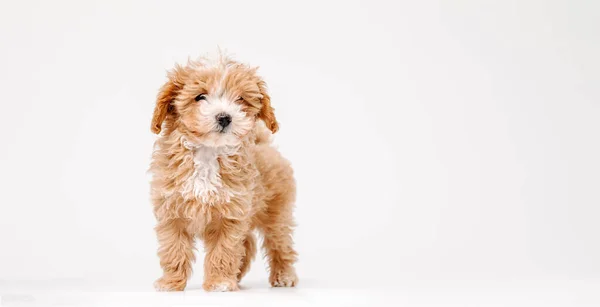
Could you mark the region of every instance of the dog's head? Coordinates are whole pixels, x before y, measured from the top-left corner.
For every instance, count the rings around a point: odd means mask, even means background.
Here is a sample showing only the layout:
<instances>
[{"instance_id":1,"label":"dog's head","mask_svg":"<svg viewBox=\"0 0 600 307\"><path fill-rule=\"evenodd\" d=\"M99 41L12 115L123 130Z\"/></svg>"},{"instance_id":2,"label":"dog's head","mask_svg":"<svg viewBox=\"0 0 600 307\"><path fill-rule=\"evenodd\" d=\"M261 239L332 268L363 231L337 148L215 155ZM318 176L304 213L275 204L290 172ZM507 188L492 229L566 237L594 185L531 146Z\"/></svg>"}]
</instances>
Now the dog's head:
<instances>
[{"instance_id":1,"label":"dog's head","mask_svg":"<svg viewBox=\"0 0 600 307\"><path fill-rule=\"evenodd\" d=\"M256 74L257 69L237 62L221 55L215 62L204 59L189 62L185 67L177 65L169 74L167 83L160 89L155 108L151 128L152 132L158 134L162 131L163 124L172 126L176 125L179 130L187 136L188 141L195 145L201 145L214 147L240 144L242 138L252 130L258 120L262 120L274 134L279 128L270 101L265 82Z\"/></svg>"}]
</instances>

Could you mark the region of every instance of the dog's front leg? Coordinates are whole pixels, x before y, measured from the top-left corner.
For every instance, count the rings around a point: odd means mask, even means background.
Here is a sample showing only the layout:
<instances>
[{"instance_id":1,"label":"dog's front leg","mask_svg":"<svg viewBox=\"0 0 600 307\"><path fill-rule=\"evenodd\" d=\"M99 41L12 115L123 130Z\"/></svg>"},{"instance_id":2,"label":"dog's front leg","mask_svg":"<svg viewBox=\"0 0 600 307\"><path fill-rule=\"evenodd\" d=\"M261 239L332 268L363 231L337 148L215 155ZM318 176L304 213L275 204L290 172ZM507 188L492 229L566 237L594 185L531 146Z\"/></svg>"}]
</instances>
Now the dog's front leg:
<instances>
[{"instance_id":1,"label":"dog's front leg","mask_svg":"<svg viewBox=\"0 0 600 307\"><path fill-rule=\"evenodd\" d=\"M193 247L194 249L194 236L187 232L187 221L183 219L170 219L168 220L159 221L156 227L156 231L159 243L159 248L158 255L160 259L160 264L163 270L163 276L155 282L155 288L160 291L182 291L185 287L188 279L191 275L194 258Z\"/></svg>"},{"instance_id":2,"label":"dog's front leg","mask_svg":"<svg viewBox=\"0 0 600 307\"><path fill-rule=\"evenodd\" d=\"M244 250L243 241L247 234L249 227L248 221L235 219L221 218L212 221L206 228L204 237L205 241L206 253L204 265L204 279L203 288L207 291L235 291L239 289L237 282L237 277L240 272L241 260L244 254Z\"/></svg>"}]
</instances>

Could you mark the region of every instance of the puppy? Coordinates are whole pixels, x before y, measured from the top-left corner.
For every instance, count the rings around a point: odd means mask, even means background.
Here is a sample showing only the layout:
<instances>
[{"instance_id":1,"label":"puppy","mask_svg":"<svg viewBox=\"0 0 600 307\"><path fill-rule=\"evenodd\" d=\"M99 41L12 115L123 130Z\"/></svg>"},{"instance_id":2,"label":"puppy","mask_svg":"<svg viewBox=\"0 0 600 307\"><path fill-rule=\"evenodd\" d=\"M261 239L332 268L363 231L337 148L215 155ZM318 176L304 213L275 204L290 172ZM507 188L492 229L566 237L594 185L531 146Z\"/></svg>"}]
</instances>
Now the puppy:
<instances>
[{"instance_id":1,"label":"puppy","mask_svg":"<svg viewBox=\"0 0 600 307\"><path fill-rule=\"evenodd\" d=\"M168 73L168 80L159 91L150 130L159 136L155 143L150 170L153 176L151 183L151 197L157 224L155 228L159 244L158 254L164 275L155 282L156 289L163 291L179 291L184 289L192 271L195 238L203 240L205 249L203 288L207 291L234 291L239 289L238 284L249 269L257 251L255 229L264 237L263 244L270 271L269 283L275 287L294 287L298 281L293 265L298 257L293 247L292 234L294 224L292 214L296 190L291 166L270 143L270 136L279 129L264 81L257 74L257 69L237 62L226 56L220 55L213 61L203 58L175 68Z\"/></svg>"}]
</instances>

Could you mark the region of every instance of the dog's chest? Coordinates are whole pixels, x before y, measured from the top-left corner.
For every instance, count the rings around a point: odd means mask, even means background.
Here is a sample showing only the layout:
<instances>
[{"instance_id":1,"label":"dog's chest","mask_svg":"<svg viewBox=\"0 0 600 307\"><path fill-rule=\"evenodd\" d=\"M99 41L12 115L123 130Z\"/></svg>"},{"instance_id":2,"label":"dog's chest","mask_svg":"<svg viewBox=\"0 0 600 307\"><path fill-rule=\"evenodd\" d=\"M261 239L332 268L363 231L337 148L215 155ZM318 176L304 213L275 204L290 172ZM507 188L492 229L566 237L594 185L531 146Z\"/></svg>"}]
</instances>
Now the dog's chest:
<instances>
[{"instance_id":1,"label":"dog's chest","mask_svg":"<svg viewBox=\"0 0 600 307\"><path fill-rule=\"evenodd\" d=\"M197 199L206 203L210 203L226 199L220 199L228 196L227 189L223 184L220 172L219 158L227 158L227 153L222 149L207 147L200 147L193 150L193 171L186 181L184 188L184 197L190 199L190 198Z\"/></svg>"},{"instance_id":2,"label":"dog's chest","mask_svg":"<svg viewBox=\"0 0 600 307\"><path fill-rule=\"evenodd\" d=\"M187 188L183 189L188 193L191 193L192 198L205 199L211 195L217 193L218 189L222 187L222 183L219 171L220 171L218 160L218 153L214 149L206 147L201 147L194 150L193 157L193 171L191 175L187 180Z\"/></svg>"}]
</instances>

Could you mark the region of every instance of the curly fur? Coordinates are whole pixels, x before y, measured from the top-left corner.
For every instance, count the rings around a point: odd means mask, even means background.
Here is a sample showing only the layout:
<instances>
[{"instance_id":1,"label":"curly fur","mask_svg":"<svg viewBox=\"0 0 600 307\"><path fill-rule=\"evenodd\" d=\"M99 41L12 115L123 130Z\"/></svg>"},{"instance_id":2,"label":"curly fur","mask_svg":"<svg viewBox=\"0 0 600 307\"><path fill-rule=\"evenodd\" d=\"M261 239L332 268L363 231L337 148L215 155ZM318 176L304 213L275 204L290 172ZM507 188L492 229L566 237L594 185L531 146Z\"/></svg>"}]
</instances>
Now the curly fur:
<instances>
[{"instance_id":1,"label":"curly fur","mask_svg":"<svg viewBox=\"0 0 600 307\"><path fill-rule=\"evenodd\" d=\"M151 197L157 222L156 231L160 247L158 251L163 276L155 282L156 289L166 291L183 290L192 272L195 238L203 240L205 249L203 288L208 291L231 291L239 289L238 283L247 272L256 253L255 229L264 236L263 245L268 260L271 286L295 286L297 279L293 265L298 254L293 250L292 231L294 224L292 214L295 197L295 183L291 166L270 143L271 135L279 129L264 81L256 75L256 69L239 63L221 55L216 62L203 59L189 62L185 67L177 66L168 75L169 79L159 92L151 126L153 133L160 134L155 144L150 170L153 175L151 186ZM219 131L213 115L218 112L230 112L233 120L227 131ZM206 100L194 99L203 93Z\"/></svg>"}]
</instances>

